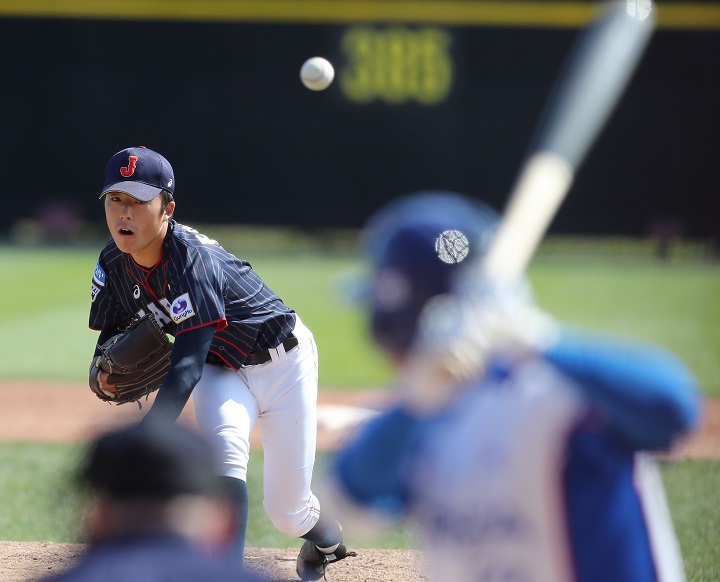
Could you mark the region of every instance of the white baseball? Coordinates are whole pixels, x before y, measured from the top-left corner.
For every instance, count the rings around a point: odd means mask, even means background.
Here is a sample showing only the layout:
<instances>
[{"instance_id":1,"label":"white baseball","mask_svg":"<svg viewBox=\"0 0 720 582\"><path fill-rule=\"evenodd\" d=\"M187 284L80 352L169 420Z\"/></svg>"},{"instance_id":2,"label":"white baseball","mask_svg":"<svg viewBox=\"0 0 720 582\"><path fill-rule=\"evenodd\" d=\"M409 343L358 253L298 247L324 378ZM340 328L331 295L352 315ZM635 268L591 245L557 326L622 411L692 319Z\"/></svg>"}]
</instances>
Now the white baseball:
<instances>
[{"instance_id":1,"label":"white baseball","mask_svg":"<svg viewBox=\"0 0 720 582\"><path fill-rule=\"evenodd\" d=\"M326 89L332 82L334 78L334 69L329 61L321 57L312 57L304 62L300 71L300 78L303 84L309 89L315 91L321 91Z\"/></svg>"}]
</instances>

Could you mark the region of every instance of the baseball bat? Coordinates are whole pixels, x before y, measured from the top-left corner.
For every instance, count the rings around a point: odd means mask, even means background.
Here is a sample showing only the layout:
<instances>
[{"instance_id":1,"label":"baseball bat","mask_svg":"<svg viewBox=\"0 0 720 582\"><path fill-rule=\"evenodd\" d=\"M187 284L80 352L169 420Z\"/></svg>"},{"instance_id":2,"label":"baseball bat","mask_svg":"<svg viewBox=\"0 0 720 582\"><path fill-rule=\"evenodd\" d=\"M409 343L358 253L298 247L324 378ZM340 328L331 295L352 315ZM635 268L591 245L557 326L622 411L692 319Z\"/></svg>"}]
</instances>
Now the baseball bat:
<instances>
[{"instance_id":1,"label":"baseball bat","mask_svg":"<svg viewBox=\"0 0 720 582\"><path fill-rule=\"evenodd\" d=\"M653 30L655 17L653 3L633 3L624 1L611 3L581 32L548 98L526 157L514 185L494 239L481 264L484 276L493 281L508 281L519 277L526 269L547 229L569 191L576 172L608 119L638 64Z\"/></svg>"},{"instance_id":2,"label":"baseball bat","mask_svg":"<svg viewBox=\"0 0 720 582\"><path fill-rule=\"evenodd\" d=\"M488 341L496 341L480 331L487 322L488 314L482 311L482 291L489 284L491 288L514 287L525 271L549 225L570 189L576 172L608 118L635 70L653 29L654 14L637 12L638 3L618 3L609 4L578 36L548 98L490 247L477 267L466 270L458 282L455 295L440 296L428 304L422 314L415 345L400 375L399 384L404 387L408 404L420 412L439 409L453 395L451 387L475 374L484 364L482 360Z\"/></svg>"}]
</instances>

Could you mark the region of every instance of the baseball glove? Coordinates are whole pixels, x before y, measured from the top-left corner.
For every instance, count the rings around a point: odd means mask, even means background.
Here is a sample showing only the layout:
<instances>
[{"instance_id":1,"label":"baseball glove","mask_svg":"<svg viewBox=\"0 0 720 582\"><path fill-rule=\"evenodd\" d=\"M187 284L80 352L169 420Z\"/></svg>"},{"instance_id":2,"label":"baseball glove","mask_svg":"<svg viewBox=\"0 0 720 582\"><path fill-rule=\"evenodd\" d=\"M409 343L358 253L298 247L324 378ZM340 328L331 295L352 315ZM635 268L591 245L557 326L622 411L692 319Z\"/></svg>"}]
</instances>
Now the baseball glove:
<instances>
[{"instance_id":1,"label":"baseball glove","mask_svg":"<svg viewBox=\"0 0 720 582\"><path fill-rule=\"evenodd\" d=\"M101 400L112 402L118 405L137 401L141 408L140 398L147 396L159 388L169 370L172 344L151 313L139 318L135 318L126 331L111 338L99 347L101 354L94 358L90 368L90 388ZM100 372L110 373L106 383L116 386L117 392L105 388L100 380Z\"/></svg>"}]
</instances>

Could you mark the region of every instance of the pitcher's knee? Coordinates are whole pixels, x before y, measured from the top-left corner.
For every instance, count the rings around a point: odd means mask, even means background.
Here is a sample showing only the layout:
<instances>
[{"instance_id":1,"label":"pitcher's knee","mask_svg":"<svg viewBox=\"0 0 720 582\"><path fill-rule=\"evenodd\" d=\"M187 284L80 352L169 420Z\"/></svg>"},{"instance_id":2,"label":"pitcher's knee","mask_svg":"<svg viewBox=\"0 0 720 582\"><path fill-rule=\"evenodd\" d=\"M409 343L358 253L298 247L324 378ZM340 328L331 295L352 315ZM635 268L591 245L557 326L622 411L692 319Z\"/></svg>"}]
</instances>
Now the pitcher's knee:
<instances>
[{"instance_id":1,"label":"pitcher's knee","mask_svg":"<svg viewBox=\"0 0 720 582\"><path fill-rule=\"evenodd\" d=\"M267 515L276 529L292 537L299 537L307 533L318 522L318 512L313 510L306 506L304 506L296 512L279 511L266 508Z\"/></svg>"}]
</instances>

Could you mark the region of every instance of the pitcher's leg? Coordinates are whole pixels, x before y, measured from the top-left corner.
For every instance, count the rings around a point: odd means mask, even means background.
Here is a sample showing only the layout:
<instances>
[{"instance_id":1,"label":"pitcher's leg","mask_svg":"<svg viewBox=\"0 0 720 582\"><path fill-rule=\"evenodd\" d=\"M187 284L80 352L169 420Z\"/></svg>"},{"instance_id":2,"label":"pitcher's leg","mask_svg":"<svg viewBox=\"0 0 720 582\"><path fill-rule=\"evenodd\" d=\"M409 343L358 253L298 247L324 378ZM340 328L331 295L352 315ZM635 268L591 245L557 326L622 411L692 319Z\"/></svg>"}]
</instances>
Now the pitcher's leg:
<instances>
[{"instance_id":1,"label":"pitcher's leg","mask_svg":"<svg viewBox=\"0 0 720 582\"><path fill-rule=\"evenodd\" d=\"M209 441L215 453L218 464L218 472L222 477L235 504L235 518L236 526L233 546L237 556L242 560L244 550L248 516L248 498L246 480L250 449L249 436L258 414L257 402L249 390L243 376L228 369L206 365L201 379L193 391L193 399L197 421L201 431Z\"/></svg>"},{"instance_id":2,"label":"pitcher's leg","mask_svg":"<svg viewBox=\"0 0 720 582\"><path fill-rule=\"evenodd\" d=\"M301 338L301 346L287 354L287 358L274 364L263 375L266 382L282 383L283 389L277 391L277 397L262 413L258 421L258 431L264 448L264 506L269 517L277 529L289 535L299 537L309 532L318 521L319 504L311 489L317 433L317 358L314 345L309 345L307 338Z\"/></svg>"},{"instance_id":3,"label":"pitcher's leg","mask_svg":"<svg viewBox=\"0 0 720 582\"><path fill-rule=\"evenodd\" d=\"M267 513L275 527L287 534L306 539L297 560L297 573L304 580L317 580L324 576L327 564L351 555L342 543L342 530L338 521L324 510L311 489L317 436L317 402L318 364L316 346L311 333L299 320L294 332L300 341L298 348L283 355L262 375L265 381L278 387L278 396L259 416L258 426L265 453L264 474L265 493L264 504Z\"/></svg>"},{"instance_id":4,"label":"pitcher's leg","mask_svg":"<svg viewBox=\"0 0 720 582\"><path fill-rule=\"evenodd\" d=\"M219 478L222 480L228 496L232 500L234 508L232 551L242 564L244 560L245 541L247 529L249 508L249 502L246 481L238 478L224 476Z\"/></svg>"}]
</instances>

